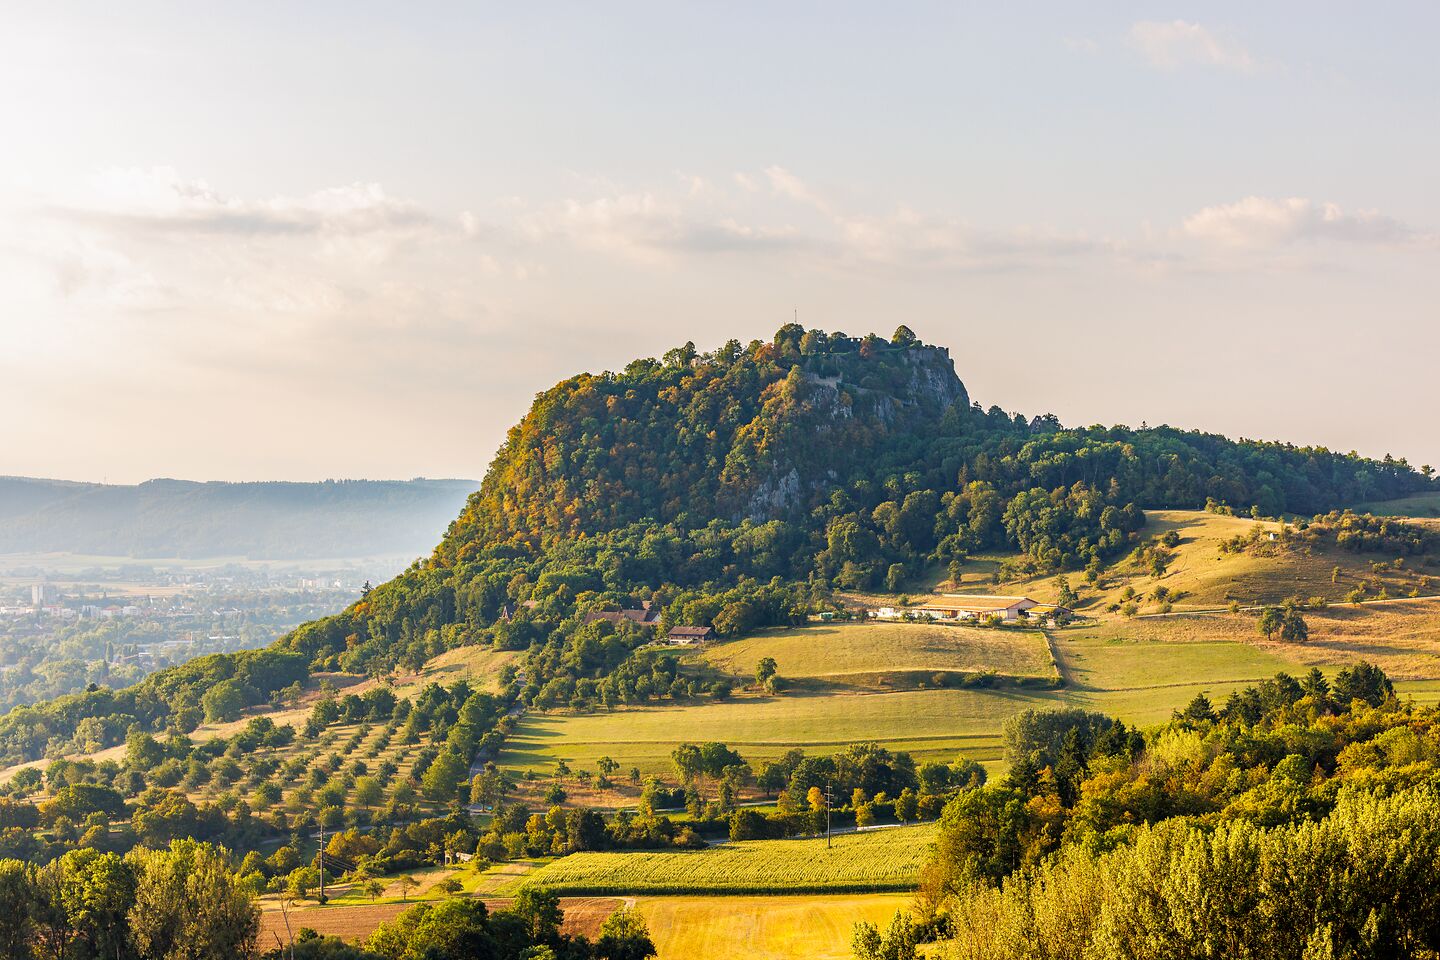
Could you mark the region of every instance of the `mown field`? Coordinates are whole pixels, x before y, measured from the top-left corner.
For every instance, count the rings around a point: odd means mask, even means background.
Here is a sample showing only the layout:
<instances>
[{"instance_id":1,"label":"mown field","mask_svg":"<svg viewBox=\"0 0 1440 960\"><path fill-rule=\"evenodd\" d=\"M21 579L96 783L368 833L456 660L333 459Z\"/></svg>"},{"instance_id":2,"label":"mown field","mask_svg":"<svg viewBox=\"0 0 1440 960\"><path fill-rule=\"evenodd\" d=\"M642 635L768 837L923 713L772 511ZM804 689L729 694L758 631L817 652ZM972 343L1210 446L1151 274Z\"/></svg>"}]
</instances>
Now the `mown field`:
<instances>
[{"instance_id":1,"label":"mown field","mask_svg":"<svg viewBox=\"0 0 1440 960\"><path fill-rule=\"evenodd\" d=\"M1254 645L1226 639L1203 643L1127 640L1106 628L1057 630L1056 647L1068 684L1057 690L947 688L876 693L841 691L811 692L579 715L530 714L521 722L499 759L503 767L549 774L558 758L574 767L592 769L599 756L611 756L625 768L638 765L645 773L670 774L670 752L679 742L723 741L754 763L798 746L813 754L830 752L852 742L874 740L890 748L909 751L918 758L950 760L961 754L993 767L1001 760L1000 732L1004 719L1023 709L1071 705L1108 712L1129 722L1156 723L1200 690L1222 700L1234 689L1296 666L1290 660ZM901 624L895 630L927 628Z\"/></svg>"},{"instance_id":2,"label":"mown field","mask_svg":"<svg viewBox=\"0 0 1440 960\"><path fill-rule=\"evenodd\" d=\"M798 629L772 630L734 641L717 644L695 655L716 668L742 678L753 678L758 662L766 656L775 659L781 677L825 680L832 683L876 684L903 674L970 674L992 672L1005 677L1054 677L1043 635L1037 631L999 630L974 627L870 622L810 626Z\"/></svg>"},{"instance_id":3,"label":"mown field","mask_svg":"<svg viewBox=\"0 0 1440 960\"><path fill-rule=\"evenodd\" d=\"M824 838L735 842L695 851L635 852L590 852L571 854L528 874L517 885L540 886L571 896L728 893L775 894L818 892L871 892L913 889L936 828L931 824L837 835L829 849Z\"/></svg>"}]
</instances>

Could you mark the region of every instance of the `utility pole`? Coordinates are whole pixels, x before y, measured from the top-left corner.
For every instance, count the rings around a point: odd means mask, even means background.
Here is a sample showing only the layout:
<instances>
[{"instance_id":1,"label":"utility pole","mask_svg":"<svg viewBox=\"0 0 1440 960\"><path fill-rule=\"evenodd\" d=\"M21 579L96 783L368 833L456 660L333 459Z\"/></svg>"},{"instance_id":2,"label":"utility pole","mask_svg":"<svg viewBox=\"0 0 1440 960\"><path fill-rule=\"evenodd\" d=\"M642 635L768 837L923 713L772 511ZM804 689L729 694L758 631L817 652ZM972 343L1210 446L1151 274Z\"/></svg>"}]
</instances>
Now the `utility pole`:
<instances>
[{"instance_id":1,"label":"utility pole","mask_svg":"<svg viewBox=\"0 0 1440 960\"><path fill-rule=\"evenodd\" d=\"M833 804L832 788L831 784L827 783L825 791L826 809L826 831L827 849L831 849L832 844L831 833L831 812Z\"/></svg>"},{"instance_id":2,"label":"utility pole","mask_svg":"<svg viewBox=\"0 0 1440 960\"><path fill-rule=\"evenodd\" d=\"M323 905L325 902L325 864L324 860L325 846L325 837L323 821L318 821L319 829L319 903Z\"/></svg>"}]
</instances>

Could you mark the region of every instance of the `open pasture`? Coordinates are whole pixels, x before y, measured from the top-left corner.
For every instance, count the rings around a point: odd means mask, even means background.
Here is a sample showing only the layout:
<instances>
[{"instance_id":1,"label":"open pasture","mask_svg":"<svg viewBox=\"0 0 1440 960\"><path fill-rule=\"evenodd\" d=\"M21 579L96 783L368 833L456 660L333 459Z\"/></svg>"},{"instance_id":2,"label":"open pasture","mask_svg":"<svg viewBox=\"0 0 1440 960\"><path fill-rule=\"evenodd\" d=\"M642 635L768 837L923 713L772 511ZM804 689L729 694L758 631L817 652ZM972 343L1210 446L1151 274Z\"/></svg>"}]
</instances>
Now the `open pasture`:
<instances>
[{"instance_id":1,"label":"open pasture","mask_svg":"<svg viewBox=\"0 0 1440 960\"><path fill-rule=\"evenodd\" d=\"M673 893L678 894L731 893L778 894L829 891L864 892L913 889L936 829L932 824L837 835L829 849L824 838L735 842L693 851L632 852L591 852L571 854L526 875L521 884L542 886L563 894L592 896Z\"/></svg>"},{"instance_id":2,"label":"open pasture","mask_svg":"<svg viewBox=\"0 0 1440 960\"><path fill-rule=\"evenodd\" d=\"M1147 524L1140 536L1147 542L1172 531L1180 538L1161 577L1123 555L1105 566L1098 588L1086 584L1077 570L1065 575L1081 596L1080 611L1086 615L1107 617L1109 605L1122 602L1127 588L1132 590L1141 613L1157 612L1162 602L1153 595L1162 586L1178 610L1225 608L1232 600L1244 605L1279 602L1293 596L1339 601L1363 583L1373 597L1383 585L1391 597L1404 596L1417 589L1422 594L1440 592L1432 581L1440 581L1440 566L1428 566L1422 558L1415 558L1402 569L1374 570L1372 562L1396 559L1372 553L1358 554L1332 547L1263 549L1224 553L1221 543L1259 528L1263 534L1280 530L1280 523L1192 510L1146 511ZM1055 602L1058 592L1053 574L994 583L994 578L1007 554L976 556L965 565L959 592L1029 596L1041 602ZM1435 516L1424 512L1432 502L1440 509L1440 495L1390 502L1413 506L1418 517ZM928 589L951 589L941 568L928 570ZM896 596L851 595L852 602L874 605L896 602ZM913 603L925 602L930 596L911 595Z\"/></svg>"},{"instance_id":3,"label":"open pasture","mask_svg":"<svg viewBox=\"0 0 1440 960\"><path fill-rule=\"evenodd\" d=\"M1431 492L1398 499L1372 502L1360 505L1355 508L1356 512L1369 512L1376 516L1399 517L1408 517L1420 519L1440 517L1440 493Z\"/></svg>"},{"instance_id":4,"label":"open pasture","mask_svg":"<svg viewBox=\"0 0 1440 960\"><path fill-rule=\"evenodd\" d=\"M1037 631L1002 630L950 625L866 622L810 626L798 629L769 630L750 637L716 645L696 655L714 667L742 678L752 678L760 658L774 657L781 677L817 679L836 684L870 684L898 674L947 674L992 672L1005 677L1053 677L1053 673L1043 635Z\"/></svg>"},{"instance_id":5,"label":"open pasture","mask_svg":"<svg viewBox=\"0 0 1440 960\"><path fill-rule=\"evenodd\" d=\"M462 680L468 680L472 688L492 692L500 692L499 673L504 665L517 661L520 655L517 651L505 651L482 645L468 645L445 651L426 662L418 672L411 674L399 673L389 685L393 693L400 699L413 699L432 683L446 688ZM361 694L379 684L378 680L366 679L347 692Z\"/></svg>"},{"instance_id":6,"label":"open pasture","mask_svg":"<svg viewBox=\"0 0 1440 960\"><path fill-rule=\"evenodd\" d=\"M1246 652L1242 656L1257 665L1267 658L1276 662L1275 669L1293 672L1316 666L1332 673L1363 658L1380 666L1396 681L1440 680L1440 599L1401 599L1362 605L1336 604L1303 612L1310 638L1303 644L1268 642L1257 632L1257 616L1251 612L1144 618L1127 621L1108 621L1085 631L1086 635L1105 640L1117 651L1136 645L1167 644L1187 648L1196 643L1216 650L1233 648L1237 639ZM1192 658L1200 661L1198 649Z\"/></svg>"}]
</instances>

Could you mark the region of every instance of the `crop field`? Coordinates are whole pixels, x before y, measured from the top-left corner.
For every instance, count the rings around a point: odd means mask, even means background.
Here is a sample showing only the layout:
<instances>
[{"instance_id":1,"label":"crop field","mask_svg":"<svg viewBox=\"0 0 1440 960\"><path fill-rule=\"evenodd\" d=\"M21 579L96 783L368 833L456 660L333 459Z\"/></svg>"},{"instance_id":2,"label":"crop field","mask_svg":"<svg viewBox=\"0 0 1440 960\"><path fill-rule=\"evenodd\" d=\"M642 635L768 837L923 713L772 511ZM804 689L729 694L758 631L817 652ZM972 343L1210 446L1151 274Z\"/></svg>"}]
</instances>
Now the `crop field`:
<instances>
[{"instance_id":1,"label":"crop field","mask_svg":"<svg viewBox=\"0 0 1440 960\"><path fill-rule=\"evenodd\" d=\"M932 823L918 826L845 834L833 837L833 848L827 849L825 838L737 842L694 851L638 852L593 852L570 854L527 875L523 884L542 886L563 894L592 896L673 893L797 893L830 891L863 892L913 889L936 828Z\"/></svg>"},{"instance_id":2,"label":"crop field","mask_svg":"<svg viewBox=\"0 0 1440 960\"><path fill-rule=\"evenodd\" d=\"M923 759L951 760L962 754L995 769L1001 760L1000 732L1004 719L1024 709L1073 706L1102 711L1131 723L1158 724L1199 691L1221 702L1233 691L1282 671L1309 669L1302 657L1322 658L1323 640L1303 648L1238 640L1253 635L1253 619L1226 616L1114 621L1055 631L1055 646L1067 683L1059 690L944 688L878 693L828 691L632 709L583 715L529 714L522 721L499 758L502 767L548 774L560 758L576 769L594 769L597 758L609 755L624 767L639 766L644 773L670 775L670 752L678 742L725 741L753 764L797 746L813 754L833 752L848 743L871 740ZM1320 665L1329 673L1365 654L1362 643ZM1424 698L1424 690L1405 683L1401 690ZM1311 622L1317 637L1327 629L1319 617ZM1429 628L1416 619L1413 628L1422 634Z\"/></svg>"},{"instance_id":3,"label":"crop field","mask_svg":"<svg viewBox=\"0 0 1440 960\"><path fill-rule=\"evenodd\" d=\"M788 678L818 678L834 683L875 681L897 673L978 673L988 671L1011 677L1052 677L1053 673L1043 637L1038 631L998 630L975 627L895 623L858 623L811 626L799 629L766 631L754 636L714 646L696 655L715 667L743 678L752 678L760 658L774 657L780 676Z\"/></svg>"},{"instance_id":4,"label":"crop field","mask_svg":"<svg viewBox=\"0 0 1440 960\"><path fill-rule=\"evenodd\" d=\"M849 940L854 922L869 921L883 927L896 912L908 909L912 897L907 893L852 894L832 893L778 897L734 895L686 896L643 896L630 898L647 923L660 960L688 960L742 956L756 960L787 960L796 956L820 960L846 960L850 957ZM339 904L294 910L289 914L292 931L305 927L352 942L366 938L381 924L415 905L414 897L408 902ZM563 932L595 937L603 920L625 901L617 897L562 898ZM261 947L273 947L276 937L287 938L283 917L277 910L262 913ZM485 897L491 910L505 908L509 901Z\"/></svg>"},{"instance_id":5,"label":"crop field","mask_svg":"<svg viewBox=\"0 0 1440 960\"><path fill-rule=\"evenodd\" d=\"M643 773L671 776L670 751L680 742L725 741L753 764L799 746L811 753L830 753L850 743L873 740L889 747L950 760L961 752L980 761L999 760L999 727L1005 716L1027 706L1040 706L1056 702L1052 691L994 690L981 693L965 690L942 689L875 694L789 694L779 697L629 709L586 715L527 714L507 742L498 763L508 769L549 774L559 758L575 769L594 769L600 756L612 756L625 770L637 765Z\"/></svg>"},{"instance_id":6,"label":"crop field","mask_svg":"<svg viewBox=\"0 0 1440 960\"><path fill-rule=\"evenodd\" d=\"M673 896L636 898L636 907L647 922L660 960L684 960L743 957L753 960L786 960L800 956L812 960L847 960L851 955L849 943L854 922L868 921L883 928L897 911L908 910L911 899L908 894L838 894L777 897L751 896Z\"/></svg>"}]
</instances>

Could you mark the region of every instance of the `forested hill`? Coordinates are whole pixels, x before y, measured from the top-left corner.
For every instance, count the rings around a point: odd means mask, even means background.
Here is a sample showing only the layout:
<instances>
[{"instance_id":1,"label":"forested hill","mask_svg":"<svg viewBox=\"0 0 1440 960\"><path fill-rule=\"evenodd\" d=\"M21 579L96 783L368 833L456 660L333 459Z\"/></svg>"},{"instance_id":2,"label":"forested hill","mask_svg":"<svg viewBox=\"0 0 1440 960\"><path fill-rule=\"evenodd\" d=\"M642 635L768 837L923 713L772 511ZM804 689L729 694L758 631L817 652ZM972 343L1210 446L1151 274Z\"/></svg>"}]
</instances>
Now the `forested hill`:
<instances>
[{"instance_id":1,"label":"forested hill","mask_svg":"<svg viewBox=\"0 0 1440 960\"><path fill-rule=\"evenodd\" d=\"M786 326L770 342L728 343L706 354L689 344L614 372L573 377L544 392L506 440L481 486L430 558L338 617L302 628L284 642L327 666L359 669L420 658L424 651L478 639L519 646L543 639L584 609L652 600L665 606L670 622L722 623L731 631L788 619L832 588L902 588L928 564L956 565L981 550L1015 550L1026 573L1082 568L1135 546L1146 508L1200 508L1212 501L1243 512L1308 514L1427 488L1432 482L1401 460L1375 461L1316 448L1244 441L1168 428L1064 428L1054 416L1027 417L972 403L946 349L923 344L904 326L888 340ZM501 615L516 605L526 608L516 625Z\"/></svg>"},{"instance_id":2,"label":"forested hill","mask_svg":"<svg viewBox=\"0 0 1440 960\"><path fill-rule=\"evenodd\" d=\"M1009 573L1030 574L1089 569L1146 546L1144 509L1207 507L1268 515L1310 514L1429 489L1434 483L1401 460L1372 460L1316 448L1246 441L1170 428L1066 428L1052 415L1029 418L972 403L945 349L922 344L903 326L887 341L785 326L769 342L728 343L706 354L689 344L615 373L576 376L541 394L430 556L336 615L298 627L269 650L210 657L158 673L126 691L90 690L0 718L0 756L11 760L122 742L130 728L191 730L218 688L232 707L263 704L314 669L377 674L399 667L414 669L446 649L473 643L524 651L525 686L508 694L535 706L643 702L674 683L634 654L647 638L631 626L581 615L651 602L664 610L662 625L706 625L729 637L766 625L802 622L840 589L906 590L937 565L957 574L974 553L1010 554ZM324 509L303 516L276 508L267 513L287 542L331 551L332 523ZM240 484L211 501L208 485L192 485L192 521L204 528L209 510L252 488ZM352 484L307 489L312 507L347 500ZM412 534L440 526L427 518ZM65 508L61 499L34 512Z\"/></svg>"},{"instance_id":3,"label":"forested hill","mask_svg":"<svg viewBox=\"0 0 1440 960\"><path fill-rule=\"evenodd\" d=\"M142 558L243 556L255 559L339 558L428 552L476 486L473 480L357 481L224 483L156 479L136 485L108 485L0 476L0 552L65 552Z\"/></svg>"}]
</instances>

